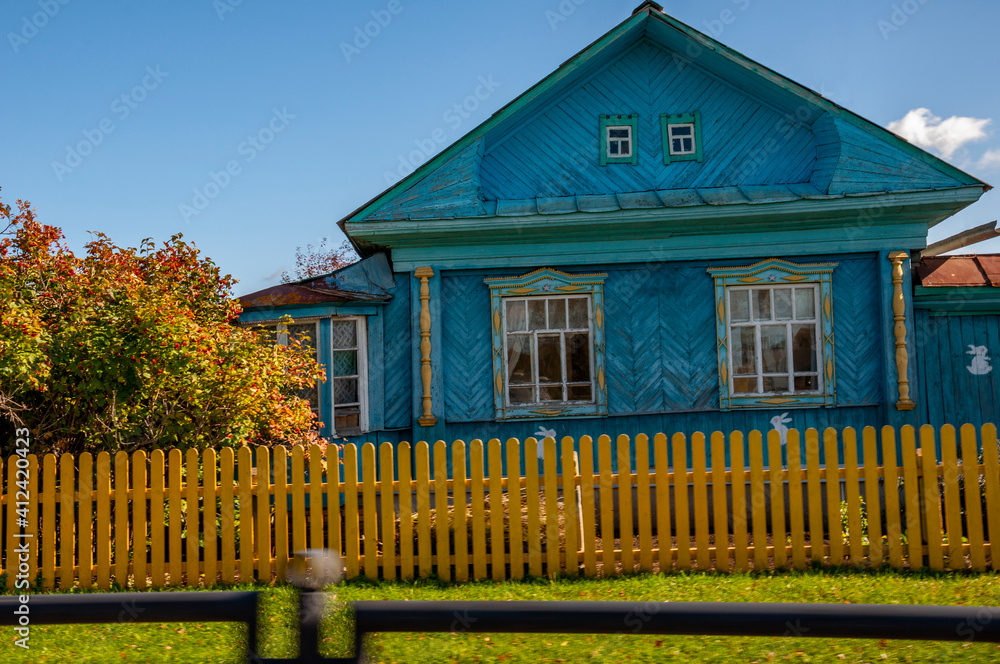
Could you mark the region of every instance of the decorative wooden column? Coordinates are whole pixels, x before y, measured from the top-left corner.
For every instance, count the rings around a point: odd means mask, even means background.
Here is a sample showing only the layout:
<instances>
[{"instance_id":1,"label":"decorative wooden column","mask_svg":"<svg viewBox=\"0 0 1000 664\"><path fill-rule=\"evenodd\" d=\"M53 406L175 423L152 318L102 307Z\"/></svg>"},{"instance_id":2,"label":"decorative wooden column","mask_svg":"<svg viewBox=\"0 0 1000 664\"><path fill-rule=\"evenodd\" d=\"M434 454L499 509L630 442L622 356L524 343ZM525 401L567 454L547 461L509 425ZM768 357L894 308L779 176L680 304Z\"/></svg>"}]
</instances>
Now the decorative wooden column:
<instances>
[{"instance_id":1,"label":"decorative wooden column","mask_svg":"<svg viewBox=\"0 0 1000 664\"><path fill-rule=\"evenodd\" d=\"M437 421L432 412L433 408L431 388L432 380L431 345L431 335L430 294L429 279L435 275L432 267L421 267L414 272L414 276L420 280L420 336L421 366L420 371L422 386L422 414L418 421L421 426L430 427L435 425Z\"/></svg>"},{"instance_id":2,"label":"decorative wooden column","mask_svg":"<svg viewBox=\"0 0 1000 664\"><path fill-rule=\"evenodd\" d=\"M888 258L892 264L892 281L893 287L892 304L895 324L894 328L896 356L897 378L899 398L896 404L897 411L910 411L914 409L916 404L911 399L909 393L908 364L909 360L906 337L906 304L903 289L903 264L909 257L908 253L903 251L889 253Z\"/></svg>"}]
</instances>

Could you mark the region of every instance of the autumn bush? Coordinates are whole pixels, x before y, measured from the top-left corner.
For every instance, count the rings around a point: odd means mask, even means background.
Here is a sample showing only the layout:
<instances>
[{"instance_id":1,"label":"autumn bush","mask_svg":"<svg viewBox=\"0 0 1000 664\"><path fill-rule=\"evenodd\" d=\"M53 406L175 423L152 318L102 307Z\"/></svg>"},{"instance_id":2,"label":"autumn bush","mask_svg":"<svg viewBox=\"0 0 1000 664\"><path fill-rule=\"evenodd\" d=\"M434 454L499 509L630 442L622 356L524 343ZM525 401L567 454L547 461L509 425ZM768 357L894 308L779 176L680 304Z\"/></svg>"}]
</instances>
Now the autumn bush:
<instances>
[{"instance_id":1,"label":"autumn bush","mask_svg":"<svg viewBox=\"0 0 1000 664\"><path fill-rule=\"evenodd\" d=\"M27 426L32 432L32 451L109 451L138 449L308 442L317 424L307 403L293 394L324 375L303 343L275 346L258 333L236 324L240 308L232 294L233 279L178 235L159 245L145 239L138 248L118 248L104 234L94 233L84 256L73 255L58 228L40 223L29 203L18 200L14 209L0 202L0 453L11 453L13 426Z\"/></svg>"}]
</instances>

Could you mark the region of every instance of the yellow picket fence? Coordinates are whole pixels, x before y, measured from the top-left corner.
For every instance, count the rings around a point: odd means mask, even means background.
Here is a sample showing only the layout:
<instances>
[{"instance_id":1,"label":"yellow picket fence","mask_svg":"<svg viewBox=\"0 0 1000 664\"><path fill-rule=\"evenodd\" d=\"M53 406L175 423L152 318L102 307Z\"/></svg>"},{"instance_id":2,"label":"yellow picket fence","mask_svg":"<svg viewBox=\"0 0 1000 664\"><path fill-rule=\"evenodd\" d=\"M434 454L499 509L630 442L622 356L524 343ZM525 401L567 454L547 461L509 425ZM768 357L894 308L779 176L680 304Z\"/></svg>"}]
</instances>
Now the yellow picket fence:
<instances>
[{"instance_id":1,"label":"yellow picket fence","mask_svg":"<svg viewBox=\"0 0 1000 664\"><path fill-rule=\"evenodd\" d=\"M7 459L2 498L3 570L9 588L19 576L46 587L151 587L282 580L293 553L310 547L340 551L349 577L389 578L496 579L563 574L593 576L657 570L742 570L806 566L810 564L986 570L1000 566L991 554L990 534L1000 533L1000 467L995 426L953 428L949 425L936 432L932 427L893 429L854 431L788 431L786 442L776 432L722 435L607 437L542 441L539 464L535 439L517 440L443 444L344 446L341 457L326 459L320 447L169 452L66 455Z\"/></svg>"}]
</instances>

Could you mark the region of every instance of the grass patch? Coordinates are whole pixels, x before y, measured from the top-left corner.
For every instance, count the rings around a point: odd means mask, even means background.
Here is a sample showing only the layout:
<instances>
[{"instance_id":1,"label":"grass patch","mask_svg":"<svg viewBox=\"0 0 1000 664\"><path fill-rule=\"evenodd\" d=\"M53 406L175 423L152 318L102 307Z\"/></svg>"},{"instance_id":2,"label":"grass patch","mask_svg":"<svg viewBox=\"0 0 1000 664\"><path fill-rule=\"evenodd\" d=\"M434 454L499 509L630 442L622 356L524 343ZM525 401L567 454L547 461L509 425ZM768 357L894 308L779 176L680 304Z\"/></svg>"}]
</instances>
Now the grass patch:
<instances>
[{"instance_id":1,"label":"grass patch","mask_svg":"<svg viewBox=\"0 0 1000 664\"><path fill-rule=\"evenodd\" d=\"M565 600L807 602L965 605L1000 605L1000 575L975 575L881 572L860 573L840 570L760 575L720 575L698 574L640 575L601 580L531 580L523 582L448 584L426 581L411 583L378 583L356 580L335 588L338 604L361 600ZM765 638L673 637L633 635L561 635L392 634L374 636L368 644L372 662L614 662L629 661L724 662L994 662L1000 660L1000 647L985 643ZM243 637L235 625L201 624L118 624L114 625L32 626L29 652L14 646L14 630L7 628L0 646L0 662L238 662L234 650ZM264 657L293 657L296 647L295 590L281 586L256 588L265 591L261 631ZM322 650L326 656L344 656L350 653L352 638L348 617L340 610L324 621ZM244 585L233 589L255 589Z\"/></svg>"}]
</instances>

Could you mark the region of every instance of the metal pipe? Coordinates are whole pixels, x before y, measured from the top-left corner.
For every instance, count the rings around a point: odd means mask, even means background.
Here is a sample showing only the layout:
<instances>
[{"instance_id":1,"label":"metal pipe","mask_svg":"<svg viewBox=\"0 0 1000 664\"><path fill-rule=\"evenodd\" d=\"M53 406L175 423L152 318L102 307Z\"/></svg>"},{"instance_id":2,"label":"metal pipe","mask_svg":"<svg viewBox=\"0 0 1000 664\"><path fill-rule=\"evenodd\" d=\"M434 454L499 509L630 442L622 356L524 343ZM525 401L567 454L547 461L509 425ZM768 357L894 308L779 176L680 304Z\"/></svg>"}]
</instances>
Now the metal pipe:
<instances>
[{"instance_id":1,"label":"metal pipe","mask_svg":"<svg viewBox=\"0 0 1000 664\"><path fill-rule=\"evenodd\" d=\"M920 253L920 258L934 257L947 252L959 249L1000 236L1000 226L995 220L977 227L963 231L948 238L932 244Z\"/></svg>"}]
</instances>

